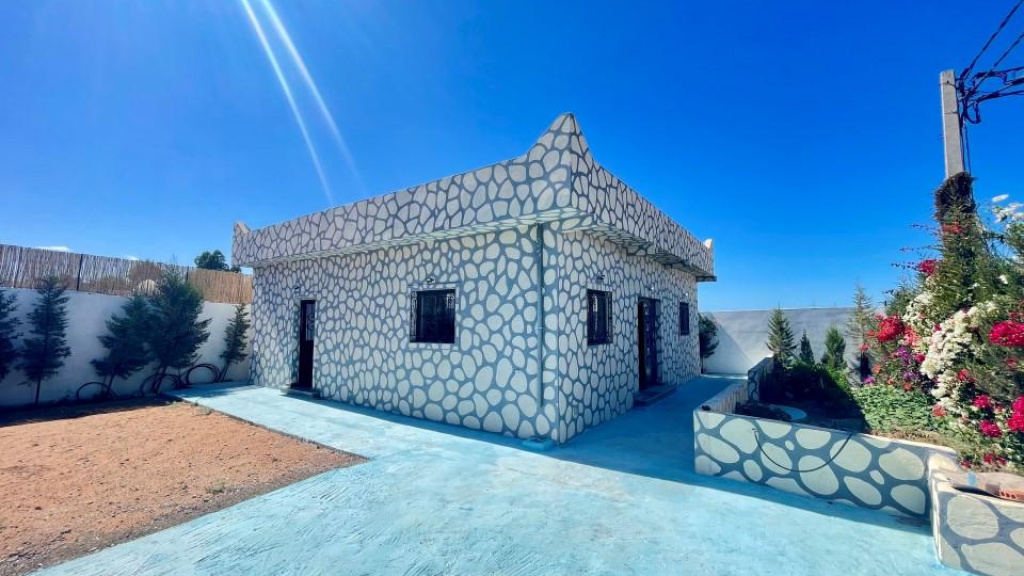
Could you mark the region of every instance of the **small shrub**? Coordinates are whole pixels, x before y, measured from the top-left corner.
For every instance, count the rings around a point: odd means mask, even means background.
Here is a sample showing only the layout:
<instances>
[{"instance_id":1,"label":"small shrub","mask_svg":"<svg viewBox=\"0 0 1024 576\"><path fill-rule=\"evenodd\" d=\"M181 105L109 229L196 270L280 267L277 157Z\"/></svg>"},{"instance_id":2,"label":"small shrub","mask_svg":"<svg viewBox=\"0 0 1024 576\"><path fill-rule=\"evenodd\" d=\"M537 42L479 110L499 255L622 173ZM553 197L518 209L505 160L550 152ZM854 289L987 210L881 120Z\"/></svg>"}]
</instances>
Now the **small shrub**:
<instances>
[{"instance_id":1,"label":"small shrub","mask_svg":"<svg viewBox=\"0 0 1024 576\"><path fill-rule=\"evenodd\" d=\"M805 329L801 338L798 358L800 362L808 364L814 364L815 360L814 353Z\"/></svg>"},{"instance_id":2,"label":"small shrub","mask_svg":"<svg viewBox=\"0 0 1024 576\"><path fill-rule=\"evenodd\" d=\"M227 372L232 363L244 360L246 356L245 349L247 332L250 326L249 318L244 304L240 303L235 306L235 311L226 328L224 339L225 348L220 356L224 363L217 380L222 380L226 378Z\"/></svg>"},{"instance_id":3,"label":"small shrub","mask_svg":"<svg viewBox=\"0 0 1024 576\"><path fill-rule=\"evenodd\" d=\"M822 356L821 363L831 368L838 369L845 369L845 355L846 343L841 331L834 325L827 330L825 341L825 351Z\"/></svg>"},{"instance_id":4,"label":"small shrub","mask_svg":"<svg viewBox=\"0 0 1024 576\"><path fill-rule=\"evenodd\" d=\"M135 294L122 306L121 315L114 314L106 323L108 333L99 337L100 342L107 352L103 358L92 360L91 363L98 376L104 379L106 394L112 394L113 383L116 378L126 379L146 366L152 360L146 345L147 334L149 323L149 315L148 304L143 296Z\"/></svg>"},{"instance_id":5,"label":"small shrub","mask_svg":"<svg viewBox=\"0 0 1024 576\"><path fill-rule=\"evenodd\" d=\"M156 292L148 297L150 312L150 322L147 345L157 363L157 368L151 384L151 391L157 393L169 369L181 370L195 363L198 348L209 339L208 327L210 319L198 320L203 308L203 299L201 293L186 281L182 274L172 271L166 271L157 286Z\"/></svg>"},{"instance_id":6,"label":"small shrub","mask_svg":"<svg viewBox=\"0 0 1024 576\"><path fill-rule=\"evenodd\" d=\"M817 364L798 362L791 366L777 368L771 378L771 383L761 391L761 400L767 402L806 407L813 405L833 417L843 417L859 412L850 392L850 388L844 370Z\"/></svg>"},{"instance_id":7,"label":"small shrub","mask_svg":"<svg viewBox=\"0 0 1024 576\"><path fill-rule=\"evenodd\" d=\"M788 319L780 308L776 308L770 317L768 327L769 334L766 346L771 352L776 361L782 364L789 364L792 360L796 349L796 345L793 332Z\"/></svg>"},{"instance_id":8,"label":"small shrub","mask_svg":"<svg viewBox=\"0 0 1024 576\"><path fill-rule=\"evenodd\" d=\"M870 429L876 432L885 432L929 430L933 428L932 412L933 400L918 391L906 391L897 387L885 385L872 385L862 387L852 391L853 396L859 406Z\"/></svg>"}]
</instances>

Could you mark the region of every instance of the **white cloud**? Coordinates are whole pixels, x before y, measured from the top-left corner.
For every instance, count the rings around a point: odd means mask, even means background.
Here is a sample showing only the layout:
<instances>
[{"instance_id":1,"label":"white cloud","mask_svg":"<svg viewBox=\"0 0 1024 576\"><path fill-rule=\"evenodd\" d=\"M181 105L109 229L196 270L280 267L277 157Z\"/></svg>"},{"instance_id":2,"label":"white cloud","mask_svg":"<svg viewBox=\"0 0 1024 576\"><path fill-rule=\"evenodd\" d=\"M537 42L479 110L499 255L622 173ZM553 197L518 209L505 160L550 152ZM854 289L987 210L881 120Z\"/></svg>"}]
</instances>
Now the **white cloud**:
<instances>
[{"instance_id":1,"label":"white cloud","mask_svg":"<svg viewBox=\"0 0 1024 576\"><path fill-rule=\"evenodd\" d=\"M70 248L66 246L37 246L36 248L38 249L54 251L63 252L71 252Z\"/></svg>"},{"instance_id":2,"label":"white cloud","mask_svg":"<svg viewBox=\"0 0 1024 576\"><path fill-rule=\"evenodd\" d=\"M124 256L124 258L130 261L137 261L141 260L137 257L132 255L128 255Z\"/></svg>"}]
</instances>

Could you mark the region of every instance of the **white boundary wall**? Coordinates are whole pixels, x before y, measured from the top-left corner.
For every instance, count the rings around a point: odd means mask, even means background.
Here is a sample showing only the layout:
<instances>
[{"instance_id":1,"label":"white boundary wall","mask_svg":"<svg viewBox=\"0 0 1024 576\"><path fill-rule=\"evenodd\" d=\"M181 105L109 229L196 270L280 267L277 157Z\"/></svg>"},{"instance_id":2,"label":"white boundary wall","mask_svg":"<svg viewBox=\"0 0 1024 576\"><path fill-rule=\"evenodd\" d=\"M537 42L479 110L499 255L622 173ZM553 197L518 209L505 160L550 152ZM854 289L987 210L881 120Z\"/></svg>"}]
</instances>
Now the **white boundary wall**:
<instances>
[{"instance_id":1,"label":"white boundary wall","mask_svg":"<svg viewBox=\"0 0 1024 576\"><path fill-rule=\"evenodd\" d=\"M106 333L106 321L115 313L119 313L127 298L118 296L69 291L67 340L72 352L58 375L41 383L40 404L74 397L76 389L85 382L98 380L89 361L103 356L105 352L97 337ZM201 319L212 318L209 328L210 337L200 350L200 363L211 363L219 367L222 362L218 356L224 349L223 338L225 329L234 312L234 304L205 302ZM34 396L34 385L21 385L25 380L24 374L15 369L0 382L0 408L31 404ZM19 330L23 339L29 334L28 315L37 300L36 290L4 288L4 294L15 294L17 303L16 317L22 320ZM136 390L144 379L153 372L148 368L141 371L128 380L115 382L115 391L126 394ZM248 380L248 357L241 362L231 365L226 380ZM205 381L210 378L206 370L195 374L196 379ZM20 339L14 344L20 348Z\"/></svg>"},{"instance_id":2,"label":"white boundary wall","mask_svg":"<svg viewBox=\"0 0 1024 576\"><path fill-rule=\"evenodd\" d=\"M771 354L766 345L768 334L768 322L773 310L713 311L704 313L714 319L718 325L718 346L714 354L704 361L704 370L709 373L744 374L760 360ZM825 333L833 323L845 334L846 324L853 307L832 307L828 308L808 308L782 309L792 326L797 344L805 329L816 357L820 358L824 350ZM852 361L856 348L856 343L847 339L847 358Z\"/></svg>"}]
</instances>

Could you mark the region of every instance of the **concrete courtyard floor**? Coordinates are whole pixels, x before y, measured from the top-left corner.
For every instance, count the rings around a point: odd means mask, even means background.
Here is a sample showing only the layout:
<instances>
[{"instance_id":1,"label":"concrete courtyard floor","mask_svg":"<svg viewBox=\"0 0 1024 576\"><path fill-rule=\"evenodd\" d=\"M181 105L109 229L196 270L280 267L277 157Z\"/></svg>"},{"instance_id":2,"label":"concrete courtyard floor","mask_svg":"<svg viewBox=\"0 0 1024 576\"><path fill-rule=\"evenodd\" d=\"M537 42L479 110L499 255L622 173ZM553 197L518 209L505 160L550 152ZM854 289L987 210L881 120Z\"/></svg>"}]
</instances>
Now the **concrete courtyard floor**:
<instances>
[{"instance_id":1,"label":"concrete courtyard floor","mask_svg":"<svg viewBox=\"0 0 1024 576\"><path fill-rule=\"evenodd\" d=\"M368 463L331 471L189 522L40 572L47 575L170 575L195 574L298 575L571 574L859 576L964 574L943 568L936 559L928 529L888 515L787 494L763 487L699 476L693 472L691 410L731 381L700 377L653 406L638 408L573 440L567 446L540 453L525 451L517 440L326 402L285 397L275 390L246 386L205 387L178 392L179 397L258 424L371 458Z\"/></svg>"}]
</instances>

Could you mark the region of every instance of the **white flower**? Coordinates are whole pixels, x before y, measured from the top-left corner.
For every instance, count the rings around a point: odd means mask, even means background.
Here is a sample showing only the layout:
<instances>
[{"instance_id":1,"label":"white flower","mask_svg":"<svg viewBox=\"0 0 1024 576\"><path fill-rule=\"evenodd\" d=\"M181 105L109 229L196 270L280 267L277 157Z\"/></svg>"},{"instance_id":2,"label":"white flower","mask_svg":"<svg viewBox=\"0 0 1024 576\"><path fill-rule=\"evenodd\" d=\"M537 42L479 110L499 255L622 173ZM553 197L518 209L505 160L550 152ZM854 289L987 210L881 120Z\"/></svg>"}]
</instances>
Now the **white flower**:
<instances>
[{"instance_id":1,"label":"white flower","mask_svg":"<svg viewBox=\"0 0 1024 576\"><path fill-rule=\"evenodd\" d=\"M1009 198L1009 194L1001 194L994 197L990 200L994 203L999 203L1004 201Z\"/></svg>"},{"instance_id":2,"label":"white flower","mask_svg":"<svg viewBox=\"0 0 1024 576\"><path fill-rule=\"evenodd\" d=\"M998 277L1001 282L1005 285L1008 285L1009 283L1007 276L1004 274L1005 275L1001 275Z\"/></svg>"}]
</instances>

